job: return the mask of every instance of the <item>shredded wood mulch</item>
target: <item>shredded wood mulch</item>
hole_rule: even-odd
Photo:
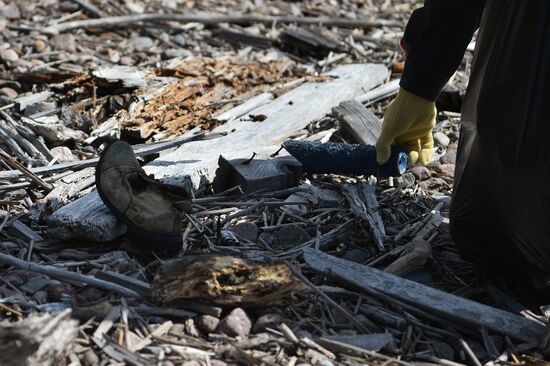
[[[305,175],[297,187],[242,194],[239,186],[215,194],[209,181],[193,186],[193,212],[184,215],[183,245],[178,254],[144,251],[126,239],[123,226],[115,240],[99,243],[83,240],[84,234],[50,227],[49,218],[62,207],[94,191],[94,167],[101,150],[119,138],[132,143],[144,163],[192,140],[220,137],[209,132],[235,118],[261,123],[270,116],[247,114],[254,108],[231,113],[250,101],[263,105],[303,84],[331,80],[324,73],[349,62],[384,64],[392,76],[386,82],[399,78],[404,62],[398,43],[409,15],[422,1],[358,0],[279,1],[95,0],[0,0],[0,311],[1,365],[282,365],[545,364],[541,329],[549,323],[547,309],[514,297],[470,263],[462,260],[450,238],[448,214],[452,191],[460,118],[459,112],[472,61],[471,49],[438,100],[439,115],[434,137],[437,148],[429,166],[411,168],[399,178],[354,177],[331,175]],[[327,142],[357,143],[352,134],[341,126],[337,115],[329,114],[290,137]],[[490,306],[481,314],[456,313],[420,299],[427,287],[415,288],[410,282],[443,291],[436,293],[452,302],[455,295]],[[303,256],[329,254],[356,264],[348,274],[338,272],[337,264],[323,272]],[[379,118],[396,88],[375,99],[362,103]],[[359,274],[379,270],[392,275],[386,284],[361,282]],[[504,327],[530,320],[529,329]],[[215,158],[225,151],[211,151]]]

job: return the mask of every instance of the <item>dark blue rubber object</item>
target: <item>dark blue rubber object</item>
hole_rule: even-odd
[[[379,165],[376,161],[376,151],[373,145],[353,144],[325,143],[306,141],[288,140],[283,143],[283,147],[295,158],[302,163],[305,173],[322,174],[365,175],[373,175],[379,177],[399,176],[404,173],[407,168],[408,160],[408,156],[406,152],[403,148],[393,145],[390,158],[384,165]]]

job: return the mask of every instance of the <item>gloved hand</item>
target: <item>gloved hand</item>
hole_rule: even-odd
[[[394,144],[404,147],[409,153],[409,164],[416,164],[414,163],[426,164],[430,161],[434,144],[433,141],[432,130],[435,125],[436,112],[435,102],[425,99],[403,89],[400,89],[396,97],[389,105],[385,111],[381,134],[377,141],[376,146],[377,160],[378,164],[383,164],[389,160],[391,149],[391,145]]]

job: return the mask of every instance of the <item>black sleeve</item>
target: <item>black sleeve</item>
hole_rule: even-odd
[[[465,51],[475,31],[479,25],[485,2],[484,0],[425,0],[424,7],[418,9],[413,12],[405,30],[401,45],[407,54],[405,67],[400,84],[403,89],[430,100],[435,100],[446,83],[459,66]]]

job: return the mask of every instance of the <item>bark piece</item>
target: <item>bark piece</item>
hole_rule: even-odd
[[[378,138],[381,132],[382,124],[379,118],[366,108],[361,103],[356,100],[351,100],[340,103],[337,107],[333,108],[333,112],[343,128],[354,138],[357,143],[368,145],[375,145]]]
[[[264,306],[288,303],[292,298],[292,294],[303,289],[302,283],[296,278],[285,264],[260,264],[229,256],[204,256],[186,257],[168,262],[160,267],[154,279],[153,286],[153,298],[160,303],[178,299],[200,299],[223,305],[233,305],[238,304]]]
[[[299,27],[292,27],[282,33],[280,37],[282,48],[299,56],[311,56],[318,59],[324,58],[331,52],[336,52],[341,50],[342,48],[339,44],[329,39],[320,33],[311,29]]]
[[[8,366],[33,365],[58,365],[63,364],[65,359],[71,351],[78,332],[78,322],[70,318],[70,311],[65,311],[56,315],[44,314],[32,314],[27,318],[19,322],[13,323],[4,322],[0,323],[0,364]]]

